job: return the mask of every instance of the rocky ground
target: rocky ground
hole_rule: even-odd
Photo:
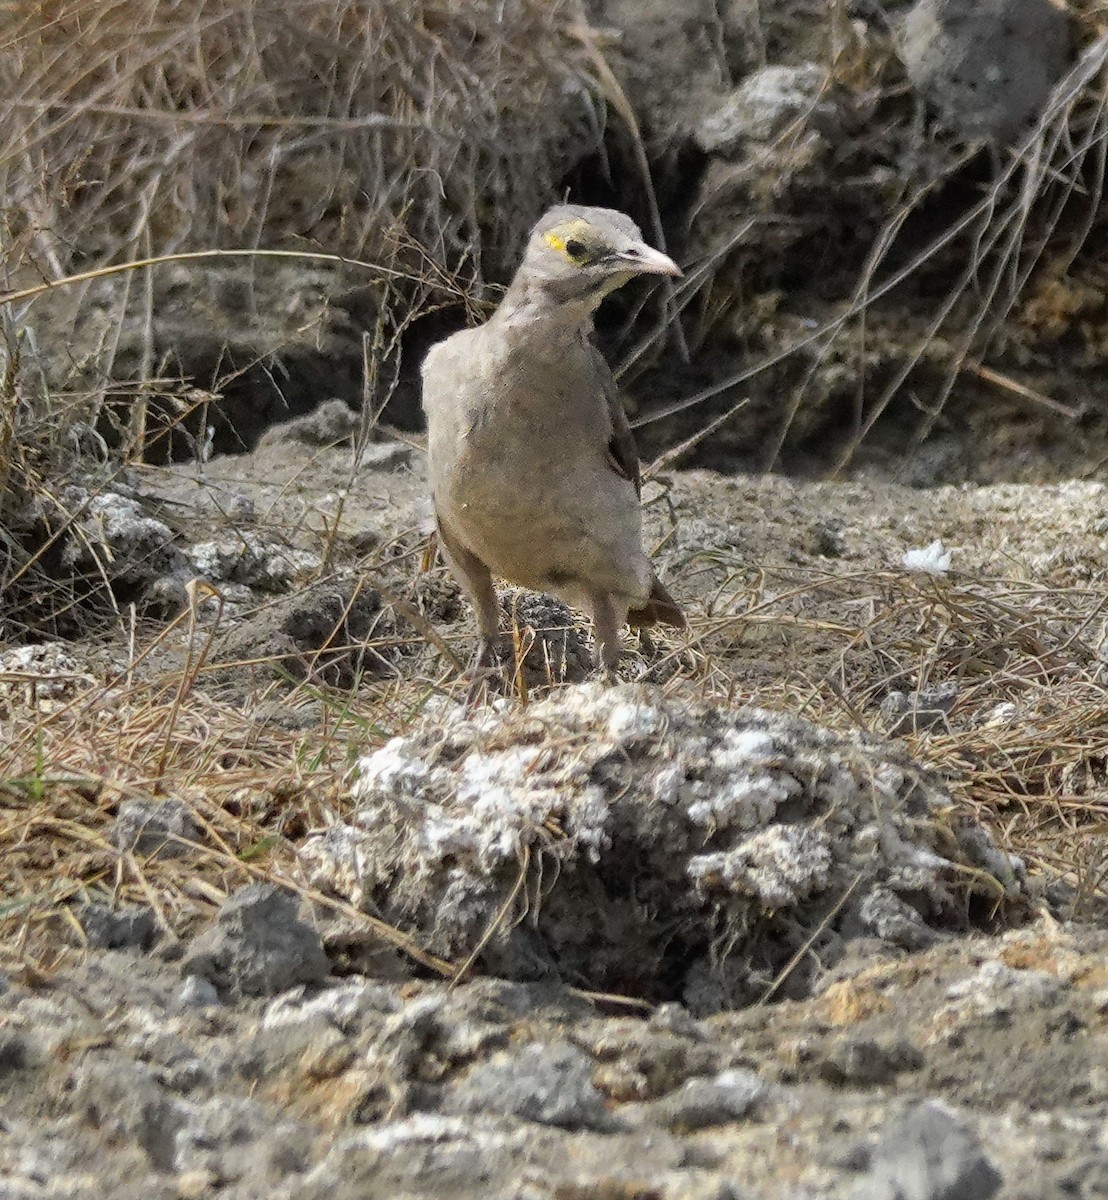
[[[558,985],[480,978],[453,988],[442,983],[330,976],[319,936],[295,924],[295,908],[262,887],[239,896],[220,918],[218,949],[146,953],[133,948],[75,955],[50,978],[8,979],[0,1002],[4,1125],[0,1135],[0,1194],[6,1197],[111,1195],[117,1197],[485,1197],[791,1198],[998,1197],[1026,1200],[1103,1196],[1108,1176],[1104,1139],[1107,1001],[1104,932],[1050,922],[1006,936],[952,939],[913,955],[894,954],[875,940],[860,945],[811,998],[695,1019],[681,1005],[621,1006]],[[211,984],[213,953],[220,960],[219,988]]]
[[[101,840],[84,865],[69,898],[22,927],[34,954],[10,953],[0,1003],[0,1196],[446,1197],[1057,1198],[1108,1194],[1108,976],[1097,886],[1097,714],[1080,696],[1099,685],[1100,601],[1108,490],[1096,483],[910,490],[871,480],[834,485],[680,472],[647,486],[649,525],[662,568],[693,617],[688,635],[650,649],[629,645],[623,685],[585,683],[588,630],[570,611],[509,596],[506,607],[531,650],[527,702],[514,685],[467,717],[449,651],[468,657],[473,626],[441,567],[425,572],[422,453],[405,443],[374,443],[357,466],[336,408],[268,439],[251,455],[138,471],[103,488],[81,544],[130,552],[132,593],[157,607],[179,593],[197,596],[196,629],[177,624],[133,670],[135,688],[176,688],[200,632],[210,651],[195,708],[227,755],[242,744],[229,713],[285,734],[335,720],[346,763],[318,804],[251,773],[246,791],[150,789],[140,772],[113,784],[95,745],[69,748],[71,769],[106,777],[72,809]],[[46,738],[67,713],[111,708],[114,723],[138,720],[116,674],[127,647],[110,629],[97,645],[5,658],[6,722],[18,744],[28,703],[39,706]],[[1068,695],[1087,750],[1064,779],[1076,827],[1045,797],[1000,802],[989,772],[1054,727]],[[9,786],[9,829],[34,829],[36,794]],[[26,839],[14,856],[8,911],[18,911],[33,862]],[[386,698],[422,679],[428,699],[401,719]],[[214,808],[246,813],[267,811],[246,834],[215,825]],[[208,864],[230,844],[268,883]],[[330,716],[329,691],[354,704],[348,724]],[[360,636],[331,636],[356,617]]]
[[[1107,47],[1098,5],[1082,0],[759,1],[598,0],[465,5],[317,2],[291,23],[279,5],[138,6],[118,0],[90,15],[80,4],[0,40],[0,73],[24,99],[0,160],[6,198],[0,392],[0,1198],[368,1200],[1091,1200],[1108,1196],[1108,728],[1105,592],[1108,516],[1102,189]],[[491,309],[542,206],[564,196],[625,209],[687,268],[664,303],[629,289],[600,311],[600,340],[616,367],[648,470],[644,501],[651,552],[689,615],[688,632],[628,643],[618,685],[591,680],[588,625],[560,602],[504,588],[501,605],[519,665],[468,708],[461,671],[473,650],[473,620],[429,540],[417,370],[429,344]],[[48,278],[168,250],[203,251],[147,270]],[[265,246],[286,257],[215,259],[211,248]]]

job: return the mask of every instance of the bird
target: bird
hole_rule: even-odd
[[[646,275],[679,277],[683,272],[671,258],[646,243],[636,223],[621,211],[561,204],[548,210],[532,228],[521,263],[496,310],[482,325],[456,332],[430,349],[422,365],[422,401],[428,434],[428,474],[438,540],[445,560],[476,613],[479,635],[473,678],[498,661],[501,619],[493,579],[557,596],[589,613],[593,622],[595,667],[611,679],[621,654],[620,630],[625,623],[641,629],[658,623],[684,629],[684,612],[659,578],[642,544],[641,478],[636,447],[614,377],[594,338],[594,313],[606,296],[632,279]]]

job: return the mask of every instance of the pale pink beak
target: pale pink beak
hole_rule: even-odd
[[[675,277],[680,277],[684,274],[674,261],[663,253],[641,243],[621,255],[630,267],[640,274],[654,274]]]

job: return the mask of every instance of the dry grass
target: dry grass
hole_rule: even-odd
[[[221,701],[218,680],[228,674],[262,674],[260,660],[218,670],[206,660],[213,625],[199,628],[188,613],[168,628],[142,628],[132,640],[136,649],[105,671],[0,673],[0,724],[5,734],[0,764],[0,839],[6,866],[0,910],[6,946],[43,948],[57,933],[59,916],[73,933],[70,905],[90,897],[152,906],[164,931],[181,936],[209,917],[232,890],[258,878],[280,881],[307,896],[313,895],[296,873],[294,843],[305,832],[346,811],[344,776],[360,748],[408,725],[438,684],[411,679],[380,685],[367,695],[343,695],[308,681],[292,688],[261,682],[248,703]],[[185,801],[203,833],[184,858],[141,856],[115,848],[109,840],[113,815],[124,800],[169,798]],[[370,944],[397,945],[418,960],[436,966],[409,938],[331,899],[315,897],[334,913],[351,915]],[[297,729],[296,712],[308,708],[307,731]]]
[[[524,230],[604,124],[604,94],[576,2],[452,3],[447,0],[310,0],[297,4],[243,0],[62,0],[7,8],[0,38],[0,76],[11,106],[0,137],[5,289],[15,290],[124,260],[221,247],[314,247],[401,272],[396,303],[411,306],[429,281],[456,285],[472,300],[514,260]],[[184,935],[239,885],[259,876],[298,886],[294,848],[306,830],[346,812],[345,774],[357,752],[418,722],[431,695],[465,690],[444,658],[429,651],[401,677],[340,693],[321,684],[261,685],[249,701],[221,699],[204,662],[207,632],[187,614],[171,627],[145,627],[103,587],[97,589],[116,631],[114,667],[81,667],[75,679],[0,678],[0,935],[13,950],[39,953],[63,929],[74,935],[71,902],[88,894],[153,906],[165,928]],[[983,819],[1035,866],[1067,875],[1084,905],[1104,891],[1108,714],[1099,649],[1104,602],[1095,589],[1036,587],[1008,579],[927,579],[879,570],[840,574],[768,572],[752,594],[739,575],[746,564],[719,562],[722,581],[694,607],[690,641],[656,672],[668,690],[797,709],[824,725],[874,727],[874,700],[892,688],[922,689],[933,676],[957,682],[961,692],[946,729],[910,735],[917,756],[944,771],[961,811]],[[1040,264],[1065,212],[1071,257],[1082,246],[1083,214],[1099,203],[1108,120],[1103,81],[1108,43],[1096,41],[985,197],[908,265],[883,275],[887,252],[921,194],[888,223],[853,297],[832,323],[679,407],[693,406],[792,353],[857,337],[864,313],[955,242],[974,248],[906,369],[970,312],[964,336],[948,341],[950,370],[972,369]],[[27,309],[0,303],[0,587],[4,605],[72,633],[81,623],[74,586],[51,569],[51,554],[78,518],[58,496],[97,397],[53,395],[45,386]],[[125,798],[177,796],[198,816],[204,839],[182,860],[120,854],[108,841],[113,814]],[[748,640],[763,629],[835,648],[838,667],[813,678],[783,670],[779,686],[744,695],[735,685],[735,666]],[[690,307],[732,248],[728,243],[692,272],[677,305]],[[259,717],[266,700],[319,713],[307,732]],[[360,917],[366,936],[426,958],[404,934]],[[867,400],[858,426],[862,437],[890,403],[895,387]],[[133,302],[151,308],[147,277],[136,272]],[[105,455],[100,480],[110,479],[119,463]]]
[[[830,727],[854,727],[887,737],[890,722],[880,714],[880,701],[895,689],[913,697],[940,684],[956,686],[957,697],[950,714],[909,716],[900,732],[915,756],[944,776],[961,816],[981,821],[1038,873],[1063,877],[1075,888],[1075,911],[1086,914],[1108,894],[1108,847],[1103,838],[1108,809],[1103,787],[1108,774],[1108,706],[1103,648],[1108,607],[1099,587],[1049,586],[1012,578],[982,578],[954,573],[946,577],[878,570],[836,572],[807,568],[765,570],[753,593],[733,575],[709,602],[710,613],[697,623],[697,641],[714,648],[708,688],[721,696],[731,690],[732,657],[752,639],[770,637],[797,644],[784,655],[789,667],[754,700],[796,712]],[[819,645],[820,674],[805,671],[803,645]]]
[[[460,6],[441,0],[262,0],[59,0],[7,8],[0,48],[0,68],[9,114],[0,138],[0,181],[9,223],[46,279],[70,272],[76,252],[83,263],[200,248],[312,243],[353,257],[376,258],[398,225],[446,266],[473,255],[480,275],[482,250],[491,248],[494,275],[569,166],[594,133],[585,53],[567,31],[580,14],[575,0],[533,0],[505,5],[486,0]]]
[[[0,140],[0,435],[0,609],[48,632],[74,630],[77,598],[47,567],[77,516],[56,501],[71,466],[103,483],[122,460],[145,455],[164,458],[171,423],[202,450],[211,395],[167,375],[154,343],[156,264],[202,260],[228,248],[248,254],[301,253],[310,261],[327,260],[337,282],[380,283],[380,322],[366,344],[366,440],[391,383],[376,377],[413,315],[445,299],[474,307],[513,261],[526,228],[557,195],[559,181],[602,136],[604,103],[578,0],[485,1],[459,6],[443,0],[201,0],[46,0],[0,11],[0,79],[7,99]],[[35,300],[47,286],[72,293],[77,312],[110,270],[123,270],[94,347],[51,349],[52,379],[37,351]],[[140,331],[138,376],[120,390],[113,373],[123,330]],[[134,406],[121,420],[119,390]],[[240,260],[249,279],[254,259]]]
[[[73,938],[72,904],[87,897],[153,906],[166,930],[180,937],[198,926],[233,889],[255,878],[275,879],[308,895],[297,869],[296,847],[308,831],[350,814],[346,775],[357,755],[421,721],[430,697],[446,694],[459,701],[467,686],[444,656],[429,646],[401,664],[399,677],[337,690],[312,680],[297,684],[260,681],[247,698],[223,699],[218,674],[206,660],[210,628],[185,617],[170,628],[141,629],[113,672],[98,668],[49,678],[0,677],[5,748],[0,757],[0,848],[6,865],[0,919],[6,944],[39,953],[66,927]],[[955,708],[935,726],[904,735],[917,759],[942,773],[955,799],[949,819],[980,821],[1037,873],[1069,880],[1077,916],[1094,913],[1108,892],[1108,858],[1102,833],[1108,825],[1108,714],[1099,644],[1106,612],[1104,596],[1092,588],[1051,589],[1009,579],[937,578],[891,571],[772,570],[753,592],[717,560],[718,586],[694,606],[689,637],[650,672],[670,694],[788,709],[826,726],[885,734],[877,702],[894,687],[913,693],[941,680],[958,686]],[[201,841],[179,860],[120,853],[109,841],[114,812],[125,798],[166,797],[184,800],[203,829]],[[348,917],[344,950],[395,947],[443,972],[408,935],[326,900],[335,915]],[[776,680],[751,693],[735,687],[749,643],[768,636],[787,645]],[[836,666],[813,677],[803,670],[806,640],[817,638]],[[308,709],[307,727],[273,718],[275,704],[286,717]],[[261,665],[243,663],[235,672],[240,678]]]
[[[830,305],[832,313],[798,337],[793,330],[769,340],[769,351],[752,354],[740,370],[693,394],[646,413],[635,423],[640,426],[668,419],[726,395],[792,361],[798,367],[762,461],[772,471],[804,411],[820,393],[819,376],[834,371],[856,381],[852,430],[829,465],[830,476],[845,470],[883,416],[921,379],[926,397],[903,455],[907,460],[933,432],[964,373],[991,375],[981,361],[1026,335],[1008,320],[1046,282],[1097,274],[1096,263],[1081,256],[1098,223],[1108,159],[1108,42],[1097,5],[1076,5],[1082,50],[1071,69],[1058,83],[1037,122],[1014,147],[990,152],[993,178],[976,189],[980,198],[954,205],[945,224],[921,245],[914,220],[985,154],[981,144],[937,156],[932,146],[919,147],[932,167],[879,227],[851,292]],[[739,312],[747,299],[735,285],[733,251],[747,241],[748,228],[738,227],[721,236],[677,291],[678,310],[705,308],[714,323],[729,312],[736,329],[744,328]],[[1078,411],[1002,375],[1011,392],[1072,422]],[[892,331],[892,369],[871,383],[866,359],[889,337],[874,334],[887,325]],[[692,443],[734,418],[749,400],[744,394],[692,436]],[[912,288],[938,267],[952,279],[944,294],[925,281],[926,308],[913,296]],[[848,60],[834,62],[826,87],[858,88]],[[798,118],[766,153],[785,150],[807,127]],[[629,354],[629,364],[660,344],[665,330],[655,329]],[[807,214],[816,231],[821,229],[820,213]],[[877,142],[883,133],[876,127],[865,135]]]

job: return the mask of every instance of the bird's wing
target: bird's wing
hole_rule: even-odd
[[[589,347],[608,411],[612,431],[607,449],[608,461],[617,474],[633,483],[637,495],[641,497],[641,476],[637,449],[616,382],[603,355],[591,340]]]

